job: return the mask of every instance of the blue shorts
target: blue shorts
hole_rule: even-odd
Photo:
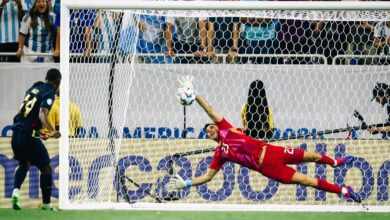
[[[39,167],[44,167],[50,164],[50,159],[47,150],[42,142],[39,138],[32,137],[28,135],[22,131],[14,130],[12,136],[11,142],[12,148],[14,155],[14,159],[18,160],[21,163],[25,163],[29,162],[32,165]]]

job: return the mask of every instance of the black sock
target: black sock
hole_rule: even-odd
[[[27,172],[28,172],[28,168],[24,166],[19,166],[16,171],[15,173],[15,177],[14,188],[15,190],[15,188],[20,189],[23,182],[24,182]]]
[[[40,186],[42,193],[43,204],[47,204],[51,202],[51,198],[52,184],[52,175],[51,173],[49,174],[41,174],[40,177]]]

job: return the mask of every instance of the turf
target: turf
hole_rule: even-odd
[[[210,219],[215,220],[245,220],[249,219],[262,220],[280,220],[284,219],[289,220],[369,220],[381,220],[390,219],[390,213],[346,213],[310,212],[306,213],[302,212],[223,212],[217,211],[213,212],[165,211],[127,211],[109,210],[87,211],[42,211],[38,209],[24,209],[19,211],[15,211],[11,209],[0,209],[0,219],[15,220],[26,220],[30,219],[45,220],[69,220],[73,219],[94,220],[114,220],[118,219],[135,220],[206,220]]]

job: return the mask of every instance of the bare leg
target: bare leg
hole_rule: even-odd
[[[313,162],[321,164],[327,164],[333,167],[337,165],[337,161],[325,155],[317,153],[317,152],[310,151],[306,151],[304,152],[303,161],[306,162]]]
[[[314,187],[316,187],[318,185],[318,181],[317,179],[303,174],[297,171],[293,176],[292,178],[292,182],[298,184]]]
[[[306,162],[317,162],[321,160],[322,159],[322,155],[316,152],[310,151],[305,151],[303,157],[303,161]]]
[[[353,162],[355,159],[354,157],[350,156],[343,157],[336,160],[327,156],[323,154],[320,154],[316,152],[310,151],[305,151],[303,157],[303,161],[306,162],[313,162],[321,164],[327,164],[334,168],[344,164],[348,164]]]

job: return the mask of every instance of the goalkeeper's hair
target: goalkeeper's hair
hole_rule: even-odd
[[[203,126],[205,127],[203,128],[206,133],[207,133],[207,127],[211,125],[217,125],[214,123],[207,123]]]

